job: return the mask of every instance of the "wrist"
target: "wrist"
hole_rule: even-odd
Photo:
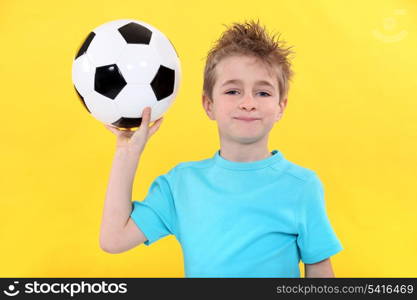
[[[142,149],[138,148],[140,147],[135,147],[128,145],[124,145],[126,146],[116,146],[116,153],[118,154],[125,155],[133,157],[140,157],[140,156],[142,153]]]

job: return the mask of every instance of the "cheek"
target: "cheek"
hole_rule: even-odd
[[[222,117],[230,115],[233,110],[233,103],[226,101],[219,101],[216,106],[215,110],[217,115],[224,116]]]
[[[268,118],[275,119],[278,115],[280,111],[280,108],[277,102],[275,101],[274,101],[270,103],[266,106],[265,114]]]
[[[265,108],[262,112],[262,114],[265,120],[274,120],[278,114],[279,110],[280,109],[275,106],[271,105],[266,107]]]

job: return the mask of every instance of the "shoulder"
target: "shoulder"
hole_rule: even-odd
[[[285,159],[284,163],[280,165],[281,170],[284,176],[287,176],[290,180],[296,184],[303,185],[304,185],[308,182],[318,179],[317,173],[313,170],[309,168],[300,165]]]
[[[202,169],[211,167],[213,164],[213,160],[211,159],[202,159],[204,160],[193,161],[181,162],[176,165],[172,168],[170,172],[178,172],[183,171],[189,169]]]
[[[204,160],[192,161],[182,162],[178,163],[167,172],[164,176],[168,177],[173,179],[177,177],[181,177],[183,175],[188,173],[189,175],[189,171],[198,172],[203,169],[210,168],[213,164],[214,163],[212,159],[202,159]]]
[[[287,161],[286,167],[284,173],[290,178],[292,178],[291,182],[293,183],[297,202],[299,209],[302,209],[306,207],[320,207],[323,205],[324,197],[324,189],[323,184],[319,176],[315,170],[305,167],[299,165],[292,162]]]

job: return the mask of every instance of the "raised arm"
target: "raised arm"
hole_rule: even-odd
[[[106,128],[115,134],[117,138],[116,150],[111,171],[103,210],[103,214],[100,232],[100,246],[105,252],[112,253],[121,253],[147,240],[143,233],[130,218],[132,210],[132,188],[136,171],[140,160],[141,155],[148,139],[156,132],[162,122],[162,118],[155,121],[151,127],[148,127],[150,118],[151,111],[148,107],[142,114],[142,123],[137,131],[123,131],[106,124]]]

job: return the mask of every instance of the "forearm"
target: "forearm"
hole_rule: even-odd
[[[116,148],[115,154],[109,180],[104,204],[103,213],[100,236],[100,243],[103,245],[114,240],[114,239],[127,223],[132,210],[132,204],[131,200],[132,196],[132,189],[135,175],[140,158],[140,153],[130,150],[127,148]]]

